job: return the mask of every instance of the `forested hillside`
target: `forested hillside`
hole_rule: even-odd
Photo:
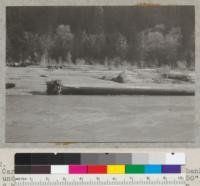
[[[44,63],[48,65],[52,62],[65,64],[69,63],[100,64],[108,65],[110,63],[117,65],[122,65],[126,63],[140,67],[151,67],[167,65],[174,68],[181,66],[188,68],[194,67],[194,54],[195,50],[194,43],[194,24],[194,7],[190,6],[174,6],[152,7],[102,7],[97,7],[7,7],[7,16],[6,25],[7,29],[6,46],[6,50],[7,64],[16,63],[26,63],[39,64]]]

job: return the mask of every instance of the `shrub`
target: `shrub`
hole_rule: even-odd
[[[13,88],[15,87],[15,83],[6,83],[6,89]]]
[[[79,58],[75,60],[75,64],[78,65],[85,65],[86,63],[85,59],[81,58]]]
[[[183,71],[187,69],[187,62],[185,61],[177,61],[176,66],[177,64],[177,68],[180,70],[184,70]]]

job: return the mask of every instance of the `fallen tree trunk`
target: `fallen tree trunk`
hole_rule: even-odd
[[[191,96],[195,95],[195,91],[190,89],[168,88],[170,89],[158,88],[146,88],[140,87],[142,88],[119,88],[101,87],[76,87],[66,86],[62,86],[61,94],[64,95],[168,95],[187,96]]]
[[[181,73],[170,73],[168,74],[162,74],[164,78],[166,78],[182,81],[192,81],[191,77],[188,75]]]

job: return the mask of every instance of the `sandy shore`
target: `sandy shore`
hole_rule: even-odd
[[[64,86],[73,87],[98,87],[121,88],[140,88],[163,89],[171,89],[194,90],[194,83],[187,82],[181,81],[176,81],[171,79],[163,78],[160,73],[158,69],[134,69],[126,72],[128,78],[128,82],[124,83],[120,83],[109,80],[118,76],[123,70],[109,70],[108,68],[101,66],[96,67],[84,65],[85,66],[76,66],[72,65],[64,68],[65,69],[50,70],[46,68],[41,68],[37,66],[23,67],[7,67],[6,78],[6,82],[11,82],[16,84],[16,88],[8,89],[6,90],[7,95],[36,95],[45,94],[46,90],[46,82],[50,80],[60,80]],[[186,72],[193,78],[194,78],[194,72]]]

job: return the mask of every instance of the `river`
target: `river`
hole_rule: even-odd
[[[142,142],[178,142],[193,141],[195,128],[194,119],[194,96],[58,96],[36,95],[18,96],[14,95],[12,96],[6,96],[6,142],[16,142],[20,143],[37,142]]]

